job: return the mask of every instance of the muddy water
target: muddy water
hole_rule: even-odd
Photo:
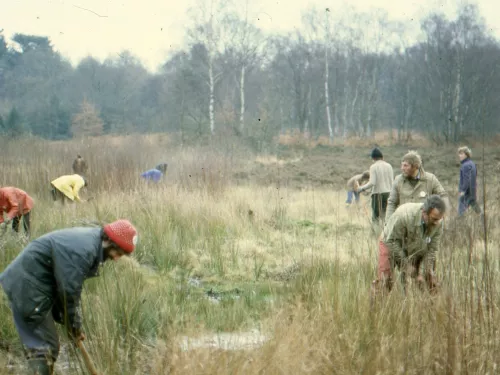
[[[257,330],[253,330],[246,332],[218,333],[208,334],[197,337],[189,337],[185,336],[181,337],[180,342],[181,349],[184,351],[201,348],[213,348],[225,350],[237,350],[254,349],[259,347],[265,343],[269,338],[262,334]]]

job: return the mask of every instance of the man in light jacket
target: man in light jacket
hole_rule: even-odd
[[[31,242],[0,275],[0,283],[9,300],[15,326],[21,339],[27,360],[30,374],[47,375],[53,374],[54,364],[59,354],[59,342],[55,322],[65,325],[68,333],[76,341],[86,339],[82,329],[82,321],[79,311],[80,301],[84,280],[98,275],[99,267],[105,260],[118,260],[121,256],[130,254],[134,251],[137,241],[137,231],[128,220],[119,220],[97,228],[78,227],[59,230],[46,234]]]
[[[448,194],[435,175],[423,169],[421,156],[415,151],[410,151],[403,156],[401,164],[401,174],[395,178],[391,188],[387,206],[387,211],[385,217],[386,222],[399,206],[406,203],[422,203],[426,200],[428,196],[436,194],[443,198],[447,206],[448,212],[450,206]]]
[[[434,261],[439,250],[443,230],[442,219],[446,211],[446,205],[443,199],[437,195],[432,195],[423,203],[407,203],[399,206],[386,223],[379,244],[378,279],[373,282],[375,291],[383,285],[389,292],[392,288],[394,267],[398,267],[401,271],[403,282],[407,273],[409,271],[412,278],[416,278],[417,282],[421,285],[425,283],[432,292],[436,289],[436,281],[434,271]]]
[[[372,216],[372,220],[374,225],[378,226],[379,220],[384,219],[389,195],[394,177],[393,169],[391,165],[383,160],[383,154],[377,147],[372,150],[371,156],[374,162],[370,167],[369,172],[370,175],[369,180],[366,184],[358,188],[356,192],[360,193],[366,190],[371,190]]]

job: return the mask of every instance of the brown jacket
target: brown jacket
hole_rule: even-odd
[[[424,228],[422,218],[422,203],[409,203],[399,206],[397,209],[386,223],[382,236],[382,240],[389,248],[391,257],[395,262],[407,261],[411,262],[421,260],[423,265],[418,272],[423,275],[427,272],[432,272],[435,258],[440,246],[440,242],[443,231],[443,227],[442,223],[431,229],[429,227],[424,233]]]
[[[388,201],[385,220],[386,222],[399,206],[406,203],[423,203],[428,196],[431,195],[436,194],[444,198],[449,209],[448,195],[434,174],[420,169],[416,184],[414,186],[410,181],[410,179],[406,178],[401,174],[397,176],[394,180]]]
[[[74,161],[72,165],[73,170],[74,174],[85,175],[88,169],[88,166],[86,162],[82,157],[78,156]]]
[[[363,179],[363,174],[357,174],[349,179],[347,183],[347,189],[350,190],[354,190],[355,185],[357,182],[358,186],[358,187],[364,183],[368,179]]]

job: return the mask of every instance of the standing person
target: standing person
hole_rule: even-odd
[[[471,159],[472,152],[468,147],[464,146],[458,149],[458,154],[461,164],[460,168],[459,189],[459,203],[458,212],[459,216],[463,215],[470,206],[477,214],[481,214],[481,209],[477,201],[477,169],[475,164]]]
[[[23,220],[23,227],[26,234],[29,238],[30,232],[30,214],[34,204],[33,199],[24,191],[15,187],[2,187],[0,190],[0,226],[6,228],[10,221],[12,221],[12,228],[15,232],[19,232],[20,221]],[[4,220],[4,213],[7,213],[7,220]]]
[[[392,277],[395,266],[401,270],[402,281],[405,281],[406,273],[409,269],[412,278],[416,278],[420,286],[425,282],[430,290],[434,291],[437,285],[434,273],[434,261],[440,246],[440,242],[443,231],[442,219],[446,211],[446,204],[440,196],[436,195],[427,196],[425,203],[407,203],[399,206],[387,221],[379,242],[378,279],[373,282],[373,291],[377,292],[383,284],[389,292],[392,288]]]
[[[356,190],[363,184],[369,180],[370,175],[369,171],[366,171],[361,174],[358,174],[350,178],[347,183],[347,197],[346,204],[348,205],[352,204],[353,198],[354,197],[356,203],[358,203],[360,198],[360,194]]]
[[[141,177],[147,180],[153,181],[155,182],[159,182],[166,173],[168,167],[168,163],[161,163],[154,168],[147,171],[141,174]]]
[[[367,183],[356,190],[360,193],[371,188],[372,221],[375,226],[378,226],[380,220],[384,220],[387,204],[387,202],[391,188],[394,176],[393,169],[391,165],[383,160],[383,154],[378,148],[374,148],[371,153],[371,157],[374,162],[370,167],[369,172],[370,175],[368,183]]]
[[[391,216],[400,205],[413,202],[413,203],[424,202],[429,195],[438,195],[442,197],[447,205],[448,211],[450,206],[447,192],[445,190],[435,175],[423,169],[421,156],[415,151],[410,151],[403,156],[401,164],[401,174],[397,176],[394,180],[388,200],[387,210],[385,220],[387,222]]]
[[[74,174],[77,174],[82,176],[86,176],[86,175],[88,168],[87,162],[79,155],[78,154],[72,165],[72,167]]]
[[[79,312],[82,287],[85,280],[98,275],[99,265],[108,260],[117,260],[124,255],[129,255],[134,251],[137,241],[137,231],[128,220],[119,220],[98,228],[71,228],[54,231],[32,241],[0,275],[0,282],[9,300],[14,322],[22,343],[29,369],[29,374],[49,375],[53,373],[54,365],[59,353],[59,340],[54,322],[64,325],[70,337],[77,342],[86,338],[82,330],[82,319]]]
[[[82,188],[87,186],[87,181],[81,176],[77,174],[72,175],[68,175],[62,176],[56,179],[51,182],[51,186],[52,188],[51,193],[54,201],[61,200],[64,205],[67,198],[72,201],[83,202],[79,196],[79,192]]]

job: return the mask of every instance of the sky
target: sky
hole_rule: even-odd
[[[55,49],[68,59],[75,65],[84,57],[91,55],[102,61],[109,57],[116,57],[122,50],[129,49],[152,72],[168,58],[169,53],[185,44],[185,26],[190,21],[187,12],[188,8],[203,0],[62,0],[7,0],[1,5],[0,20],[0,30],[4,29],[3,34],[9,40],[15,32],[49,37]],[[418,1],[376,0],[248,0],[250,4],[250,17],[258,27],[268,32],[288,32],[301,27],[301,15],[308,7],[329,8],[333,15],[343,11],[348,4],[361,11],[367,11],[371,7],[382,8],[388,12],[390,19],[401,21],[411,27],[418,28],[420,18],[432,10],[439,10],[449,17],[454,17],[458,5],[465,0],[422,0]],[[481,14],[498,39],[500,33],[496,25],[500,25],[500,2],[492,0],[476,0]],[[243,8],[247,0],[233,0]]]

